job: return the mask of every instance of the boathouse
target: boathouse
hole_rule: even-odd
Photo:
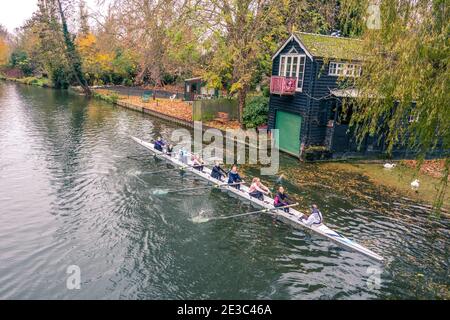
[[[353,78],[361,75],[364,58],[364,54],[361,40],[354,39],[298,32],[291,35],[282,45],[272,58],[272,74],[270,86],[269,129],[279,129],[279,136],[278,143],[280,150],[300,157],[304,151],[309,149],[324,150],[333,157],[382,152],[383,143],[376,139],[368,138],[359,149],[352,134],[348,132],[351,114],[342,112],[342,98],[350,99],[357,96],[358,91],[354,89],[341,90],[338,79]]]

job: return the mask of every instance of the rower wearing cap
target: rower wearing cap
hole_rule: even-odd
[[[228,172],[228,184],[233,185],[233,187],[239,190],[240,190],[240,183],[243,183],[243,181],[239,174],[237,170],[237,166],[235,165],[233,165],[231,171]]]
[[[220,166],[220,162],[219,161],[215,161],[215,163],[211,171],[211,177],[218,180],[222,181],[222,177],[226,177],[227,174],[225,170]]]
[[[322,214],[318,208],[319,207],[315,204],[314,203],[311,207],[311,214],[307,217],[303,216],[299,219],[302,220],[307,220],[303,222],[310,227],[313,225],[319,225],[323,223],[323,218]]]

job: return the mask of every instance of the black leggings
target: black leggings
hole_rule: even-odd
[[[250,195],[250,196],[258,199],[262,201],[264,200],[264,196],[263,193],[257,190],[255,191],[254,191],[248,194]]]
[[[277,207],[284,207],[288,205],[288,203],[280,203],[273,206]],[[289,213],[289,208],[283,208],[281,209],[285,211],[283,212]]]

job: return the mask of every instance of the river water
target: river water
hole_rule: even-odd
[[[321,180],[320,176],[330,176],[317,165],[302,165],[288,156],[281,156],[282,169],[299,168],[316,183],[299,186],[286,180],[290,194],[302,201],[304,206],[314,201],[321,207],[328,225],[385,257],[385,262],[377,263],[359,254],[339,248],[329,241],[273,221],[269,216],[254,216],[196,224],[191,219],[201,213],[210,216],[222,216],[254,210],[239,200],[217,190],[204,190],[166,195],[153,195],[154,190],[201,186],[206,183],[188,174],[170,171],[156,175],[144,173],[171,167],[165,163],[151,157],[147,151],[129,139],[130,134],[149,140],[157,135],[169,136],[176,126],[142,114],[63,92],[0,82],[0,299],[337,299],[364,299],[449,298],[449,218],[431,219],[429,209],[425,206],[381,192],[359,177],[335,177],[338,181]],[[77,266],[80,271],[80,290],[69,290],[67,284],[69,266]],[[247,175],[257,173],[254,168],[247,168]],[[267,177],[266,182],[275,181],[276,177]],[[347,191],[341,186],[348,185]]]

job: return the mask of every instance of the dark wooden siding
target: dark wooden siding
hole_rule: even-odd
[[[308,129],[309,103],[309,96],[311,93],[311,84],[314,77],[313,69],[314,67],[313,63],[310,58],[306,55],[305,66],[305,71],[303,87],[303,92],[298,92],[293,96],[286,96],[272,95],[270,96],[269,119],[268,124],[271,129],[275,128],[275,119],[277,110],[281,110],[301,115],[303,120],[302,127],[299,139],[306,143]],[[280,53],[273,61],[272,70],[272,75],[278,75],[279,70],[280,56],[282,54],[287,54],[294,46],[299,54],[306,54],[296,41],[292,40]]]
[[[337,81],[338,77],[328,75],[328,63],[324,63],[324,60],[315,59],[316,75],[314,80],[313,99],[311,99],[311,108],[309,140],[309,145],[320,145],[324,144],[326,132],[326,123],[320,120],[321,110],[324,106],[323,100],[330,95],[330,89],[334,89],[338,87]]]

